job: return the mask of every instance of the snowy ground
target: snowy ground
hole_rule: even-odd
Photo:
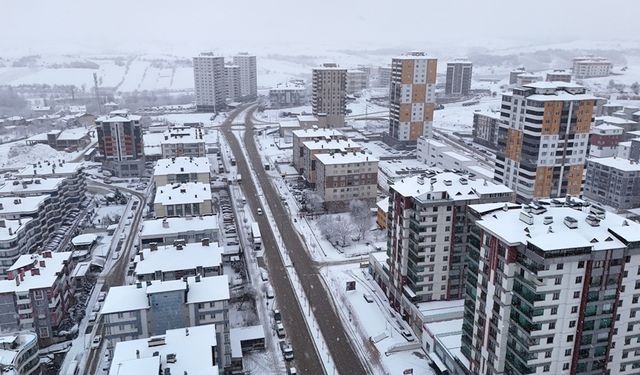
[[[455,103],[445,104],[443,109],[434,111],[434,119],[433,123],[435,128],[446,131],[451,132],[471,133],[473,126],[473,113],[477,111],[485,112],[498,111],[501,104],[501,98],[499,95],[495,97],[483,97],[479,99],[480,103],[468,106],[462,106],[462,103]]]
[[[27,145],[25,141],[14,141],[16,142],[5,143],[0,145],[0,168],[11,168],[20,169],[27,165],[38,161],[57,160],[64,160],[68,161],[73,159],[80,155],[80,152],[71,152],[57,151],[49,146],[42,144],[36,144],[32,146]]]
[[[413,375],[432,375],[436,373],[429,367],[424,350],[419,347],[386,355],[387,351],[395,346],[400,345],[411,344],[400,333],[403,329],[407,329],[403,321],[389,306],[389,302],[365,269],[359,268],[359,264],[355,264],[325,267],[322,273],[325,278],[327,285],[334,293],[335,305],[348,327],[348,333],[359,346],[359,350],[370,360],[371,365],[381,373],[394,374],[401,374],[408,369],[413,369]],[[346,291],[346,281],[356,281],[356,291]],[[387,337],[374,344],[369,339],[381,335]],[[374,299],[374,303],[368,303],[364,298],[364,294],[369,294]]]

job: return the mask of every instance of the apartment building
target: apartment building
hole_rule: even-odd
[[[458,59],[447,63],[445,90],[445,94],[451,96],[468,96],[471,88],[472,70],[473,66],[472,62],[464,59]]]
[[[546,81],[549,82],[571,82],[572,75],[569,71],[562,69],[556,69],[551,72],[548,72],[546,76]]]
[[[518,67],[510,72],[509,79],[509,83],[510,85],[514,85],[517,84],[519,75],[520,75],[527,72],[526,71],[525,67]]]
[[[218,112],[224,109],[226,105],[225,99],[227,94],[224,57],[215,55],[214,53],[209,52],[207,53],[202,53],[198,56],[193,58],[194,82],[197,110],[201,112]]]
[[[346,107],[346,99],[347,69],[341,68],[336,64],[332,63],[326,63],[321,66],[312,70],[312,111],[314,115],[326,114],[328,126],[332,128],[339,127],[343,127],[345,123]]]
[[[50,344],[66,314],[73,303],[74,284],[70,282],[69,276],[75,265],[71,256],[73,252],[55,252],[46,251],[41,254],[25,254],[20,256],[13,265],[6,272],[7,280],[0,280],[0,306],[2,306],[0,317],[0,328],[5,332],[14,332],[20,330],[30,330],[37,333],[40,344],[44,346]]]
[[[307,89],[303,81],[294,81],[281,84],[279,84],[269,90],[269,102],[271,108],[281,108],[301,106],[307,104],[308,97],[307,96]]]
[[[148,338],[119,342],[115,345],[109,374],[120,375],[173,374],[177,375],[188,374],[217,374],[221,373],[218,363],[220,362],[218,345],[217,328],[214,324],[167,330],[165,334]]]
[[[245,52],[241,52],[232,57],[233,64],[239,66],[240,70],[240,97],[251,100],[257,97],[257,67],[256,56]]]
[[[577,80],[578,79],[597,77],[604,77],[609,76],[612,66],[611,61],[603,57],[589,56],[583,56],[573,58],[573,74]]]
[[[348,69],[346,75],[347,79],[346,90],[347,94],[353,95],[360,92],[368,87],[369,75],[365,71],[357,69]]]
[[[36,334],[32,332],[26,331],[24,332],[8,334],[0,337],[0,352],[2,352],[2,356],[0,356],[0,368],[12,375],[41,375],[40,362],[38,351],[38,338]]]
[[[241,96],[241,71],[240,66],[228,64],[224,66],[225,73],[226,87],[226,98],[232,101],[240,100]]]
[[[32,224],[33,220],[29,218],[12,220],[4,218],[0,220],[0,271],[5,278],[6,272],[17,260],[23,254],[28,253],[30,249],[36,245],[35,235],[39,229]]]
[[[514,190],[518,201],[527,201],[536,198],[563,197],[567,195],[579,196],[582,191],[582,180],[588,147],[595,97],[587,93],[584,87],[570,83],[554,82],[538,82],[516,88],[502,96],[501,117],[495,168],[495,181],[506,185]]]
[[[492,150],[496,150],[498,145],[498,133],[500,117],[500,113],[496,114],[488,112],[475,112],[473,115],[473,132],[472,130],[474,144],[475,143],[482,145]]]
[[[214,242],[210,242],[207,238],[198,243],[186,243],[179,241],[172,245],[160,246],[152,242],[149,248],[142,249],[134,260],[135,266],[134,274],[138,281],[158,280],[162,281],[179,280],[186,276],[194,276],[199,275],[205,277],[222,275],[222,256],[225,249]]]
[[[617,374],[636,373],[640,344],[637,340],[640,320],[636,315],[640,284],[640,250],[636,245],[640,239],[640,224],[593,207],[589,209],[571,208],[559,204],[498,207],[490,205],[469,206],[472,223],[467,250],[466,296],[461,351],[468,360],[471,374]]]
[[[126,110],[116,110],[109,113],[109,115],[98,117],[96,120],[96,129],[98,137],[98,148],[103,159],[103,167],[109,170],[115,175],[119,177],[137,177],[141,176],[144,169],[143,141],[141,123],[140,124],[141,117],[137,115],[132,115]]]
[[[410,143],[415,143],[421,135],[431,135],[431,124],[433,120],[433,114],[435,103],[435,94],[437,59],[428,56],[423,52],[410,52],[403,56],[393,58],[391,67],[390,100],[390,112],[389,135],[391,142]]]
[[[531,84],[537,82],[543,81],[543,78],[541,74],[534,73],[528,72],[524,72],[519,74],[518,74],[516,83],[519,87],[520,86]]]
[[[163,133],[163,138],[161,141],[161,148],[162,158],[167,159],[183,156],[186,157],[206,157],[206,143],[203,137],[203,132],[202,128],[183,126],[176,127],[173,127]]]
[[[147,281],[125,286],[111,287],[104,302],[101,312],[104,326],[104,337],[112,345],[164,334],[173,330],[215,324],[215,339],[221,344],[217,347],[216,356],[218,365],[223,368],[230,363],[229,322],[228,309],[229,297],[229,281],[226,275],[206,277],[197,276],[168,281]]]
[[[317,156],[323,154],[355,152],[360,152],[362,149],[358,143],[348,140],[317,140],[303,142],[301,149],[302,149],[300,158],[301,166],[298,171],[311,186],[315,186],[317,177]]]
[[[360,152],[350,152],[348,153],[316,154],[317,177],[316,190],[323,200],[325,208],[330,212],[344,211],[348,210],[350,201],[361,200],[365,202],[371,207],[375,206],[377,194],[378,159]]]
[[[479,203],[498,203],[509,202],[512,198],[512,190],[502,185],[479,179],[470,179],[467,175],[448,172],[442,172],[407,178],[391,186],[387,219],[388,237],[387,245],[386,274],[380,279],[393,308],[400,312],[416,331],[421,331],[419,317],[420,303],[435,300],[450,300],[464,298],[465,260],[469,231],[466,215],[467,205]]]
[[[587,162],[587,167],[584,190],[584,198],[597,202],[605,206],[621,211],[640,207],[640,165],[637,161],[629,160],[617,157],[605,157],[601,158],[590,158]]]
[[[426,166],[438,168],[444,170],[452,170],[465,172],[475,177],[493,180],[494,176],[494,170],[481,165],[474,159],[454,150],[452,147],[441,142],[423,136],[418,139],[416,154],[417,154],[417,160],[425,164]]]
[[[379,66],[377,69],[377,79],[376,81],[377,87],[382,87],[386,88],[390,86],[391,80],[392,69],[391,66],[386,65],[388,66]]]
[[[209,215],[213,214],[212,209],[212,197],[209,183],[190,182],[186,183],[179,183],[161,186],[157,188],[154,203],[154,213],[156,218],[180,216],[192,216]]]
[[[303,167],[304,161],[304,155],[303,143],[309,141],[314,141],[316,140],[321,141],[342,140],[346,140],[347,138],[344,134],[339,131],[334,129],[314,128],[306,128],[292,131],[293,164],[295,169],[300,173]]]
[[[147,220],[143,221],[140,229],[139,240],[139,248],[149,248],[153,242],[158,246],[171,245],[180,240],[186,243],[200,242],[205,239],[209,239],[212,242],[217,242],[220,237],[219,221],[217,215],[204,216],[168,217],[164,218]]]
[[[157,161],[154,170],[154,183],[158,186],[179,183],[198,182],[206,184],[210,182],[210,176],[211,166],[208,157],[175,157],[168,159],[161,159]]]
[[[606,124],[592,126],[589,141],[589,156],[599,158],[616,156],[619,142],[624,141],[624,129],[618,126]]]
[[[76,151],[81,150],[91,143],[91,138],[90,134],[92,131],[84,127],[80,128],[57,130],[52,130],[46,133],[37,134],[26,139],[26,143],[29,145],[38,144],[46,144],[58,151]],[[95,120],[92,120],[90,126],[92,126]]]

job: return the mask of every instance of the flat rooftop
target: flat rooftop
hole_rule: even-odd
[[[170,217],[170,218],[147,220],[143,221],[140,236],[141,239],[162,237],[185,233],[200,232],[210,230],[218,230],[219,226],[218,217],[215,215],[208,215],[210,216],[187,217]]]
[[[13,273],[13,279],[0,280],[0,293],[22,293],[27,292],[32,289],[39,289],[52,287],[65,265],[71,260],[72,252],[46,252],[40,255],[36,254],[25,254],[20,256],[12,266],[6,271]],[[20,269],[24,270],[23,276],[20,276]]]
[[[172,374],[180,375],[184,374],[201,375],[218,375],[218,369],[213,360],[214,349],[217,345],[215,324],[169,330],[163,335],[142,339],[118,342],[115,348],[109,373],[121,375],[157,375],[160,368],[169,369]],[[175,361],[168,361],[168,355],[175,354]],[[156,351],[159,355],[155,356]]]
[[[210,163],[207,157],[176,157],[169,159],[161,159],[157,161],[154,170],[154,176],[158,176],[178,174],[189,173],[210,173]]]
[[[44,194],[45,195],[40,195],[24,197],[0,197],[0,217],[11,215],[30,214],[38,212],[50,195]]]
[[[490,194],[508,194],[513,193],[511,189],[503,185],[492,182],[485,179],[469,179],[468,175],[463,175],[451,172],[444,172],[418,176],[414,176],[402,179],[390,186],[393,189],[404,196],[422,197],[435,192],[446,192],[448,200],[466,200],[475,199]]]
[[[24,218],[22,219],[14,219],[16,220],[8,219],[0,219],[0,241],[9,241],[17,239],[20,236],[24,235],[24,231],[27,223],[28,223],[33,219],[29,218]]]
[[[616,157],[608,157],[604,158],[592,158],[588,159],[590,163],[597,164],[611,168],[627,172],[640,172],[640,163],[636,162],[627,159]]]
[[[328,140],[308,141],[303,142],[304,147],[313,150],[320,150],[324,149],[329,150],[339,150],[356,149],[360,149],[361,147],[358,143],[353,141],[340,139],[326,139]]]
[[[189,182],[190,183],[182,183],[166,185],[162,186],[157,189],[154,202],[155,204],[170,205],[196,203],[201,203],[206,201],[210,201],[212,197],[209,184]]]
[[[302,129],[293,131],[292,134],[300,138],[311,138],[334,137],[339,137],[343,136],[343,133],[339,131],[334,129],[323,128],[319,128],[315,129],[313,128],[311,129]]]
[[[4,185],[0,186],[0,196],[29,194],[27,195],[44,194],[57,191],[60,186],[64,182],[65,178],[25,178],[17,180],[7,180]]]
[[[607,212],[605,216],[600,219],[597,226],[591,225],[586,221],[587,217],[594,217],[586,210],[580,210],[568,207],[562,207],[542,206],[547,210],[540,214],[527,213],[523,210],[524,206],[515,205],[505,209],[498,209],[492,212],[487,212],[475,223],[483,229],[501,238],[510,245],[515,245],[531,243],[544,251],[574,248],[590,248],[595,251],[599,250],[620,249],[626,246],[618,237],[630,242],[640,241],[640,225],[621,216]],[[567,217],[574,218],[576,228],[570,228],[564,223]],[[521,220],[522,215],[529,215],[533,224],[529,224]],[[473,204],[470,209],[475,209]]]
[[[326,154],[319,154],[315,156],[318,162],[327,165],[334,165],[347,164],[360,163],[377,162],[380,160],[372,155],[364,154],[359,152],[353,153],[354,152],[349,152],[344,154],[340,153]]]
[[[80,171],[83,166],[83,163],[79,163],[67,162],[63,160],[49,160],[51,161],[46,161],[30,164],[16,173],[16,176],[21,177],[35,177],[39,176],[46,177],[70,176]]]
[[[221,276],[202,277],[198,276],[190,277],[185,282],[183,279],[166,281],[157,280],[146,282],[139,282],[135,284],[115,287],[110,288],[100,313],[103,315],[145,309],[149,308],[149,302],[148,295],[154,293],[170,291],[183,290],[187,293],[186,304],[194,303],[211,302],[224,300],[228,300],[230,296],[228,275],[219,275]]]
[[[224,249],[214,242],[210,242],[209,246],[205,246],[200,243],[188,243],[183,245],[180,251],[175,245],[159,246],[157,250],[152,250],[148,248],[142,250],[142,256],[138,255],[136,261],[135,273],[138,275],[153,274],[157,271],[168,272],[186,270],[194,270],[198,267],[220,267],[222,263],[222,256]]]
[[[203,130],[199,128],[185,127],[174,127],[163,133],[162,144],[173,144],[196,143],[205,143],[203,136]]]

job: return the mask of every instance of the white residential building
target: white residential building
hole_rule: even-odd
[[[188,183],[179,183],[161,186],[157,188],[154,203],[154,213],[156,218],[180,216],[187,216],[212,215],[212,197],[209,183],[190,182]]]
[[[257,97],[257,64],[255,55],[251,55],[246,52],[241,52],[234,56],[233,57],[233,64],[239,66],[240,70],[240,94],[242,98],[253,99]]]
[[[38,336],[32,332],[26,331],[25,332],[9,334],[0,337],[0,368],[9,375],[41,375],[40,361],[38,353]]]
[[[163,133],[163,139],[161,142],[161,146],[162,158],[170,158],[182,156],[189,157],[206,157],[206,144],[203,136],[203,132],[202,128],[181,126],[179,127],[174,127]]]
[[[154,183],[158,186],[177,183],[198,182],[206,184],[210,182],[210,176],[211,166],[208,157],[175,157],[171,158],[158,160],[154,169]]]
[[[224,64],[224,57],[215,55],[212,53],[202,53],[198,56],[193,58],[194,80],[196,100],[196,106],[198,111],[213,112],[219,112],[225,108],[225,100],[227,92]]]
[[[140,248],[148,248],[151,243],[155,243],[159,246],[168,245],[172,245],[176,240],[181,240],[187,243],[195,242],[199,242],[206,238],[213,242],[217,242],[219,238],[219,223],[217,215],[191,217],[193,216],[180,217],[170,217],[143,221],[141,227],[139,236],[140,240]]]
[[[194,276],[199,275],[205,277],[222,275],[222,256],[224,249],[215,242],[211,242],[207,239],[203,239],[200,243],[177,243],[173,245],[161,246],[152,243],[150,247],[141,250],[134,260],[135,266],[135,275],[138,281],[160,280],[165,281],[180,279],[186,276]]]
[[[312,106],[313,114],[317,116],[322,114],[326,114],[328,127],[334,128],[337,127],[343,127],[345,122],[346,108],[347,69],[341,68],[336,64],[332,63],[326,63],[321,66],[312,70]]]
[[[603,57],[589,56],[585,56],[581,57],[575,57],[573,60],[573,74],[576,79],[599,77],[604,77],[609,76],[612,66],[611,61]]]

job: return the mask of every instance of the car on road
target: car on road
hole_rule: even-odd
[[[106,299],[107,293],[108,292],[100,292],[98,296],[98,302],[102,302]]]
[[[287,370],[287,374],[290,375],[296,375],[298,374],[296,368],[294,367],[289,367]]]
[[[274,292],[271,286],[268,286],[265,293],[267,299],[273,299],[274,297]]]
[[[89,322],[92,323],[96,321],[98,316],[97,312],[92,312],[89,316]]]
[[[263,213],[262,209],[261,208],[257,208],[257,213],[258,215],[262,215]]]
[[[96,312],[96,313],[100,311],[101,307],[101,303],[97,303],[93,306],[92,311],[92,312]]]
[[[267,281],[269,280],[267,271],[263,269],[261,269],[260,272],[260,276],[262,280],[263,281]]]
[[[294,359],[294,355],[293,350],[290,344],[286,343],[285,341],[281,341],[280,344],[279,343],[284,358],[286,361],[290,361]]]
[[[415,341],[415,337],[414,337],[412,332],[406,329],[401,331],[401,335],[408,341],[411,342]]]
[[[274,309],[273,311],[274,319],[276,323],[281,323],[281,314],[279,309]]]
[[[101,342],[102,337],[99,335],[98,335],[94,337],[91,344],[91,349],[95,349],[99,347]]]
[[[276,323],[276,332],[278,337],[281,338],[285,338],[286,336],[286,332],[284,327],[282,323],[281,322],[277,322],[279,323]]]

